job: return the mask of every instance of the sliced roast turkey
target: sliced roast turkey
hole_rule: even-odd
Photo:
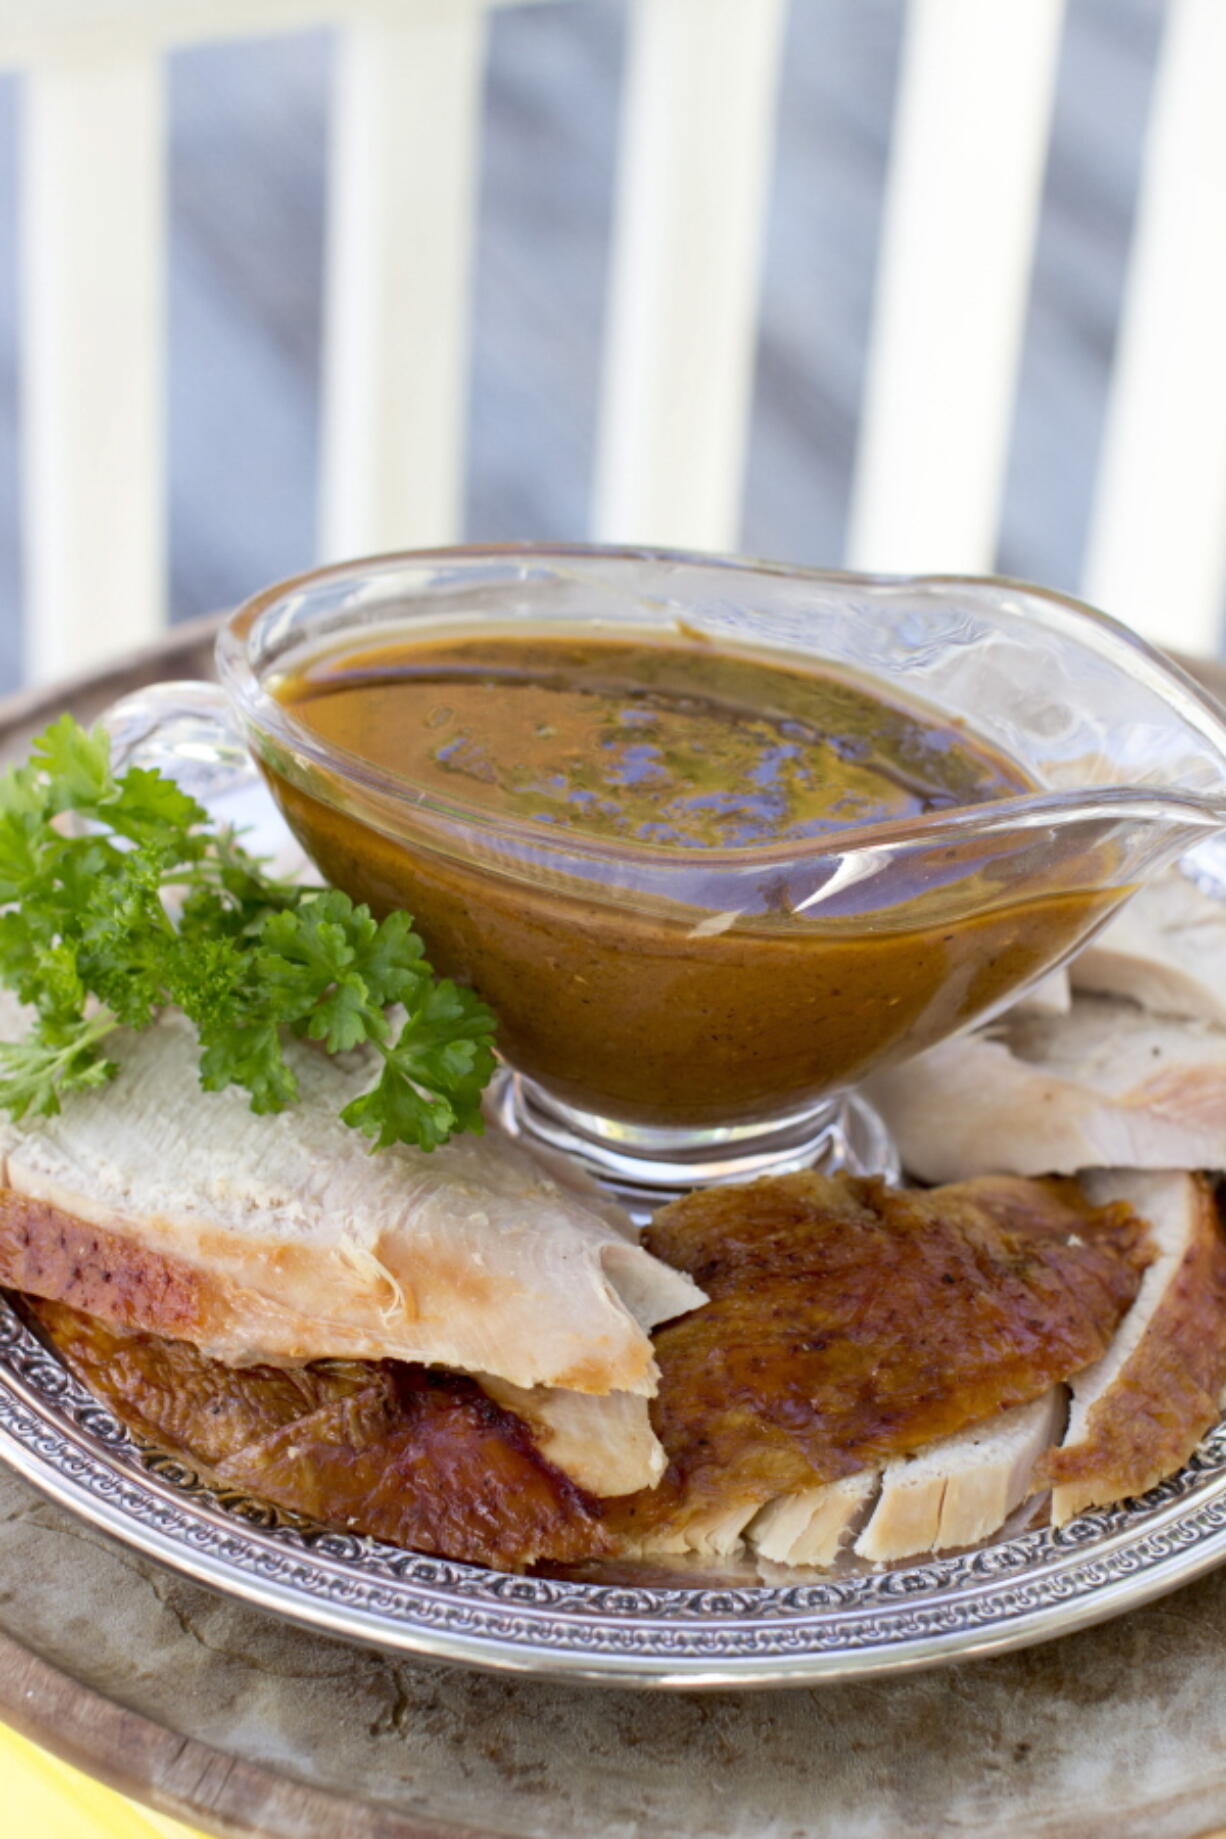
[[[1153,1016],[1124,999],[1081,995],[1065,1016],[1012,1011],[988,1033],[970,1034],[941,1044],[907,1064],[876,1075],[865,1088],[893,1134],[905,1167],[922,1181],[945,1182],[1000,1171],[1029,1175],[1068,1174],[1093,1167],[1208,1169],[1226,1167],[1226,1030],[1195,1021]]]
[[[1052,1485],[1052,1519],[1059,1525],[1088,1508],[1142,1494],[1183,1466],[1203,1434],[1218,1419],[1226,1371],[1226,1244],[1212,1192],[1204,1179],[1181,1173],[1103,1171],[1083,1180],[1088,1197],[1100,1203],[1124,1201],[1146,1220],[1154,1256],[1135,1299],[1104,1356],[1072,1378],[1073,1402],[1062,1444],[1040,1464],[1042,1479]]]
[[[1127,997],[1151,1013],[1204,1021],[1226,1028],[1226,902],[1206,892],[1177,866],[1141,889],[1071,963],[1067,972],[1074,990]]]
[[[663,1464],[646,1409],[658,1379],[649,1329],[703,1301],[697,1285],[641,1248],[628,1223],[498,1132],[458,1138],[429,1154],[400,1145],[375,1156],[337,1114],[373,1077],[361,1054],[342,1064],[301,1042],[289,1046],[302,1100],[283,1115],[255,1116],[241,1091],[202,1092],[191,1025],[173,1014],[140,1035],[119,1033],[111,1050],[120,1072],[107,1088],[75,1095],[58,1116],[0,1124],[0,1284],[66,1303],[111,1324],[185,1340],[230,1365],[393,1359],[455,1370],[506,1385],[552,1455],[571,1462],[581,1485],[599,1494],[652,1485]]]

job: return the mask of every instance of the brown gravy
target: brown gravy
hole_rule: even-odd
[[[874,1065],[918,1051],[974,1019],[1069,950],[1121,896],[1097,851],[1036,886],[1033,831],[1010,844],[952,841],[939,858],[892,868],[890,907],[801,913],[752,874],[757,901],[723,914],[621,890],[609,876],[586,880],[441,846],[415,832],[396,837],[350,784],[339,810],[317,769],[302,773],[264,760],[285,815],[327,878],[377,911],[409,910],[439,971],[473,984],[499,1015],[499,1043],[512,1065],[581,1110],[655,1126],[707,1126],[769,1116],[853,1083]],[[890,700],[872,683],[680,639],[666,644],[513,636],[496,634],[319,653],[276,691],[301,726],[442,802],[477,808],[555,839],[590,837],[636,857],[693,857],[792,842],[802,849],[848,831],[1033,790],[1022,769],[949,719]]]
[[[374,650],[328,654],[281,686],[280,697],[318,735],[436,795],[502,815],[641,845],[723,849],[816,838],[845,829],[975,803],[1033,789],[1020,768],[952,722],[886,701],[876,689],[830,673],[808,671],[703,645],[534,637],[390,645]]]

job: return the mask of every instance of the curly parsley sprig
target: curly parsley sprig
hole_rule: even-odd
[[[470,991],[435,977],[408,914],[394,913],[381,922],[340,892],[278,882],[171,779],[135,766],[116,777],[105,730],[86,731],[65,714],[35,741],[29,761],[0,776],[0,980],[34,1011],[34,1024],[23,1041],[0,1044],[0,1104],[15,1116],[55,1114],[64,1095],[104,1084],[118,1069],[105,1056],[105,1039],[119,1026],[143,1030],[167,1007],[178,1006],[194,1023],[201,1047],[200,1078],[207,1091],[239,1084],[260,1114],[283,1110],[298,1097],[298,1080],[283,1051],[287,1032],[309,1038],[334,1055],[368,1043],[382,1062],[377,1082],[340,1114],[381,1148],[400,1141],[431,1150],[459,1130],[481,1130],[480,1097],[494,1067],[492,1013]]]

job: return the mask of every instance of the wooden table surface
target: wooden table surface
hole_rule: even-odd
[[[889,1681],[785,1692],[663,1695],[550,1684],[391,1658],[304,1632],[177,1577],[94,1532],[0,1467],[0,1717],[94,1774],[212,1833],[284,1839],[892,1839],[961,1834],[1028,1839],[1197,1839],[1226,1828],[1226,1570],[1112,1623],[1026,1652]],[[67,702],[86,716],[138,682],[205,672],[210,627],[198,625],[105,677],[0,707],[0,741],[12,745]]]

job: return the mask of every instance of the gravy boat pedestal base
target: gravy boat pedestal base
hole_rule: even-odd
[[[874,1108],[855,1090],[826,1098],[804,1109],[736,1128],[668,1131],[594,1117],[559,1102],[529,1080],[503,1066],[489,1090],[487,1109],[503,1130],[535,1150],[564,1157],[622,1202],[641,1226],[663,1205],[699,1187],[730,1184],[812,1168],[824,1174],[878,1175],[892,1182],[900,1177],[900,1164],[890,1135]]]

